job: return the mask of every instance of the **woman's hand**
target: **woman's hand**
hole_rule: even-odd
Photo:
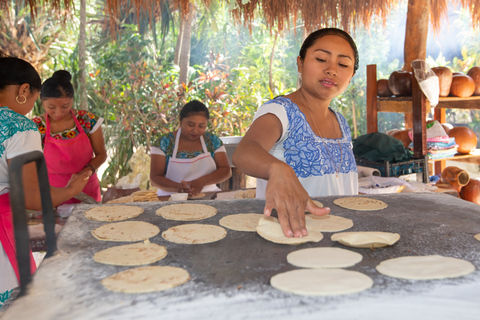
[[[270,216],[273,209],[276,209],[279,222],[286,237],[295,237],[299,238],[308,235],[305,225],[305,209],[315,215],[325,215],[330,213],[330,208],[321,208],[315,205],[299,181],[292,168],[284,163],[274,163],[271,168],[269,178],[266,189],[265,196],[266,202],[264,210],[265,215]]]
[[[87,168],[87,170],[83,170],[76,174],[73,174],[64,189],[68,189],[72,191],[75,195],[79,193],[83,190],[89,179],[92,174],[92,171]]]
[[[178,185],[177,191],[180,193],[190,193],[191,191],[189,184],[189,182],[185,181],[181,181]]]
[[[189,186],[189,195],[192,196],[198,195],[202,190],[205,186],[206,184],[202,178],[201,178],[187,182]]]

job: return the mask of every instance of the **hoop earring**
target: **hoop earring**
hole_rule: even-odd
[[[26,103],[27,99],[26,96],[22,95],[22,96],[24,99],[24,101],[23,102],[19,101],[19,96],[16,96],[16,101],[18,104],[22,104]]]

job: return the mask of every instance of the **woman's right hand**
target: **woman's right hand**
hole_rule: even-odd
[[[87,170],[82,173],[77,174],[73,174],[65,187],[65,189],[67,189],[72,190],[72,191],[75,195],[79,194],[83,190],[89,179],[92,174],[92,170]]]
[[[264,210],[264,214],[269,216],[274,208],[277,211],[278,219],[286,237],[295,237],[299,238],[308,235],[305,225],[305,209],[315,215],[325,215],[330,213],[330,208],[321,208],[315,205],[301,184],[292,168],[286,164],[279,162],[272,165],[266,189],[265,196],[266,202]]]

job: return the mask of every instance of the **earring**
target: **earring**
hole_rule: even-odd
[[[16,101],[18,104],[22,104],[26,103],[27,99],[26,96],[22,95],[21,95],[24,99],[24,100],[23,102],[19,101],[19,96],[16,96]]]

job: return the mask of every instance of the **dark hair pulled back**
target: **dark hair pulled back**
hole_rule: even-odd
[[[14,57],[7,57],[3,52],[0,58],[0,91],[2,91],[6,86],[11,85],[21,85],[27,83],[30,85],[30,92],[39,91],[41,87],[41,81],[40,77],[38,73],[32,65],[28,62],[24,60]]]
[[[203,113],[204,116],[208,119],[209,119],[209,111],[207,107],[201,102],[197,100],[192,100],[184,105],[180,112],[180,120],[190,116],[191,114],[198,113]]]
[[[306,51],[319,39],[325,36],[332,35],[338,36],[346,40],[349,44],[354,52],[354,73],[356,72],[359,66],[359,59],[358,50],[354,41],[350,35],[346,32],[340,29],[336,28],[323,28],[310,33],[304,41],[300,50],[299,56],[303,60],[305,59]]]
[[[68,71],[64,70],[59,70],[54,73],[51,78],[48,79],[43,83],[40,94],[42,100],[50,98],[74,98],[74,90],[73,86],[71,82],[72,76]]]

